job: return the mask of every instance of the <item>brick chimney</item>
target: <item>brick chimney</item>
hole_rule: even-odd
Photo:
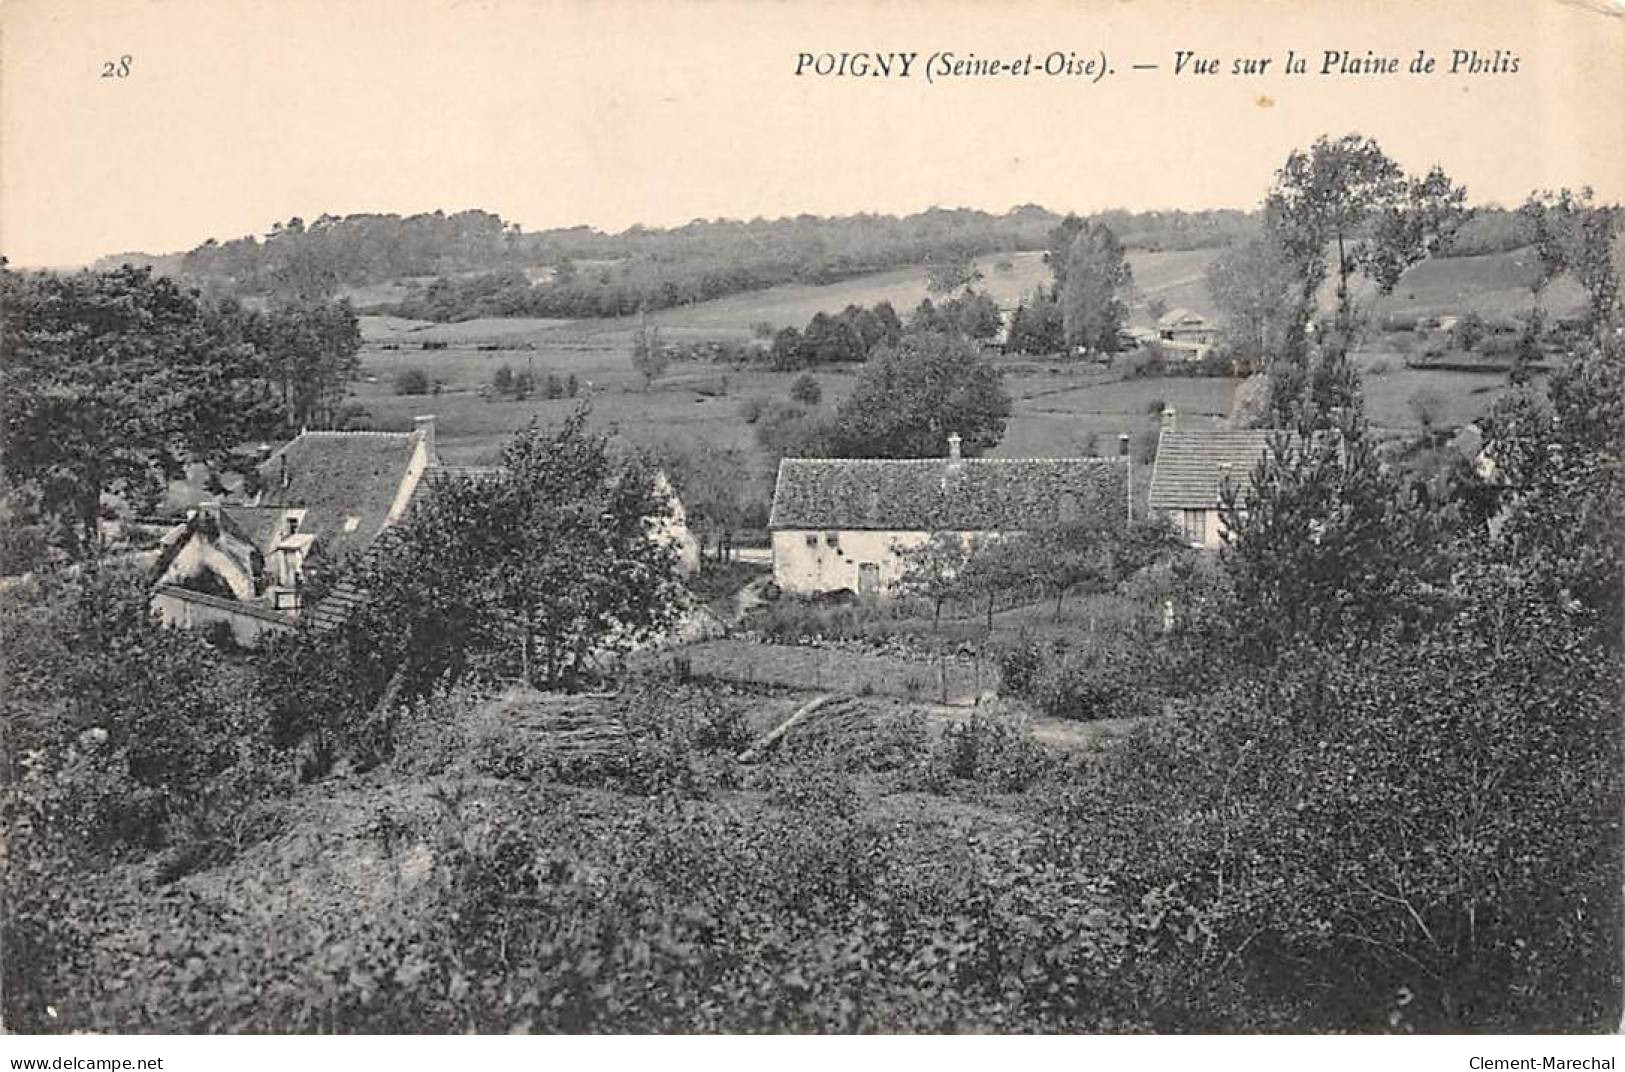
[[[436,443],[436,418],[433,414],[414,416],[414,432],[422,439],[425,444],[428,461],[432,465],[438,462]]]
[[[1163,409],[1160,414],[1161,420],[1161,432],[1166,433],[1174,433],[1177,429],[1177,410],[1170,406]]]

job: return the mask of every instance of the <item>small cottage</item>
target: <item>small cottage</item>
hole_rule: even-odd
[[[318,605],[307,608],[304,591],[307,568],[319,557],[330,562],[375,548],[377,538],[443,481],[474,478],[497,470],[442,465],[437,454],[433,416],[417,417],[412,432],[306,431],[261,462],[250,485],[257,489],[239,502],[204,501],[162,539],[153,605],[165,622],[191,628],[226,622],[238,642],[250,647],[267,631],[288,631],[306,614],[319,629],[341,624],[364,595],[345,583],[339,585]],[[683,509],[663,472],[655,473],[656,487],[671,501],[671,514],[654,520],[653,538],[673,545],[683,574],[693,573],[699,566],[699,546],[686,524]]]
[[[1149,509],[1153,515],[1163,513],[1192,546],[1216,551],[1224,541],[1224,528],[1220,513],[1222,491],[1228,484],[1242,490],[1248,486],[1253,469],[1265,454],[1274,431],[1264,430],[1178,432],[1176,410],[1164,409],[1149,491]]]
[[[906,566],[902,551],[928,542],[934,533],[950,532],[969,538],[1033,531],[1094,516],[1129,517],[1130,458],[1098,458],[968,459],[961,457],[959,436],[950,436],[948,457],[931,459],[785,459],[780,462],[770,519],[775,583],[786,593],[813,594],[846,590],[865,595],[883,593],[902,577]]]

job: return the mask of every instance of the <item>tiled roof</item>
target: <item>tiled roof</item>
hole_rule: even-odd
[[[227,529],[262,552],[267,551],[273,540],[282,534],[279,530],[284,512],[283,507],[248,506],[236,504],[228,504],[221,507],[221,521]]]
[[[1150,484],[1149,505],[1152,510],[1216,508],[1219,504],[1221,484],[1228,478],[1238,489],[1246,487],[1253,470],[1266,451],[1271,437],[1278,433],[1267,430],[1164,432],[1160,436]]]
[[[259,502],[260,507],[298,507],[308,510],[299,530],[316,534],[322,556],[366,547],[382,529],[406,472],[418,438],[412,433],[306,431],[272,455],[259,469],[264,490]],[[354,525],[345,524],[351,517],[357,519]]]
[[[317,630],[328,631],[338,628],[367,600],[367,592],[351,581],[341,581],[309,613],[310,622]],[[403,518],[407,516],[432,494],[435,487],[448,480],[463,480],[491,476],[501,471],[495,467],[485,467],[433,465],[425,469],[423,477],[414,488]],[[387,541],[371,544],[366,554],[367,558],[379,553]]]
[[[1102,516],[1127,518],[1129,467],[1127,458],[1105,458],[967,459],[954,463],[942,458],[899,460],[861,459],[783,459],[780,464],[769,527],[775,529],[938,531],[1017,531],[1041,528],[1078,517]]]

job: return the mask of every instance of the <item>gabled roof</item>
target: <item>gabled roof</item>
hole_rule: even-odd
[[[1246,488],[1255,467],[1265,453],[1275,432],[1268,430],[1216,431],[1164,432],[1160,434],[1149,494],[1149,507],[1154,510],[1216,508],[1220,502],[1220,489],[1227,478],[1236,488]]]
[[[280,536],[284,507],[249,506],[238,504],[227,504],[222,506],[220,511],[223,527],[262,552],[267,551],[276,537]]]
[[[314,533],[323,556],[366,547],[385,525],[420,437],[415,432],[397,433],[338,431],[305,431],[270,457],[258,468],[263,488],[258,507],[301,508],[308,510],[299,530]],[[354,525],[345,524],[351,517],[357,519]]]
[[[937,531],[1030,531],[1077,518],[1099,516],[1126,518],[1128,503],[1128,458],[967,459],[955,463],[943,458],[896,460],[868,459],[782,459],[769,524],[770,529]]]
[[[1186,308],[1181,307],[1169,311],[1157,320],[1158,327],[1169,328],[1184,326],[1207,325],[1207,318]]]

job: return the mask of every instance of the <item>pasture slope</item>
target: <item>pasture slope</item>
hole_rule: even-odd
[[[640,442],[704,440],[750,452],[767,465],[739,411],[746,397],[786,398],[792,374],[677,363],[646,392],[629,363],[629,348],[637,318],[610,320],[483,319],[449,324],[364,316],[363,377],[355,392],[379,428],[407,428],[414,413],[434,412],[440,417],[442,452],[453,462],[489,460],[508,436],[534,419],[551,424],[576,407],[576,399],[510,401],[481,397],[480,390],[503,363],[538,378],[576,376],[584,397],[591,397],[595,422]],[[1098,368],[1014,360],[1007,362],[1007,384],[1016,404],[999,456],[1042,456],[1114,451],[1119,434],[1129,434],[1141,454],[1155,441],[1155,411],[1165,403],[1179,409],[1183,428],[1219,427],[1231,410],[1236,380],[1188,378],[1130,380]],[[749,339],[755,325],[802,326],[817,312],[890,301],[903,316],[927,295],[923,266],[876,273],[823,286],[787,285],[649,314],[669,342]],[[1364,291],[1361,302],[1377,317],[1398,313],[1433,315],[1471,310],[1508,317],[1531,306],[1538,265],[1531,249],[1502,254],[1428,261],[1411,270],[1388,297]],[[1431,414],[1450,425],[1480,416],[1505,388],[1501,377],[1406,368],[1401,353],[1378,346],[1360,355],[1370,415],[1380,428],[1396,433],[1420,427],[1418,395],[1432,399]],[[1135,283],[1130,303],[1131,323],[1146,324],[1151,299],[1212,315],[1203,274],[1218,251],[1130,252]],[[1050,279],[1042,252],[1030,251],[981,259],[982,287],[1008,305]],[[856,369],[817,370],[825,410],[832,410],[850,391]],[[420,368],[441,387],[434,397],[395,395],[393,378],[408,368]],[[1573,310],[1579,298],[1574,282],[1559,278],[1539,296],[1553,312]],[[426,342],[446,349],[422,350]]]

